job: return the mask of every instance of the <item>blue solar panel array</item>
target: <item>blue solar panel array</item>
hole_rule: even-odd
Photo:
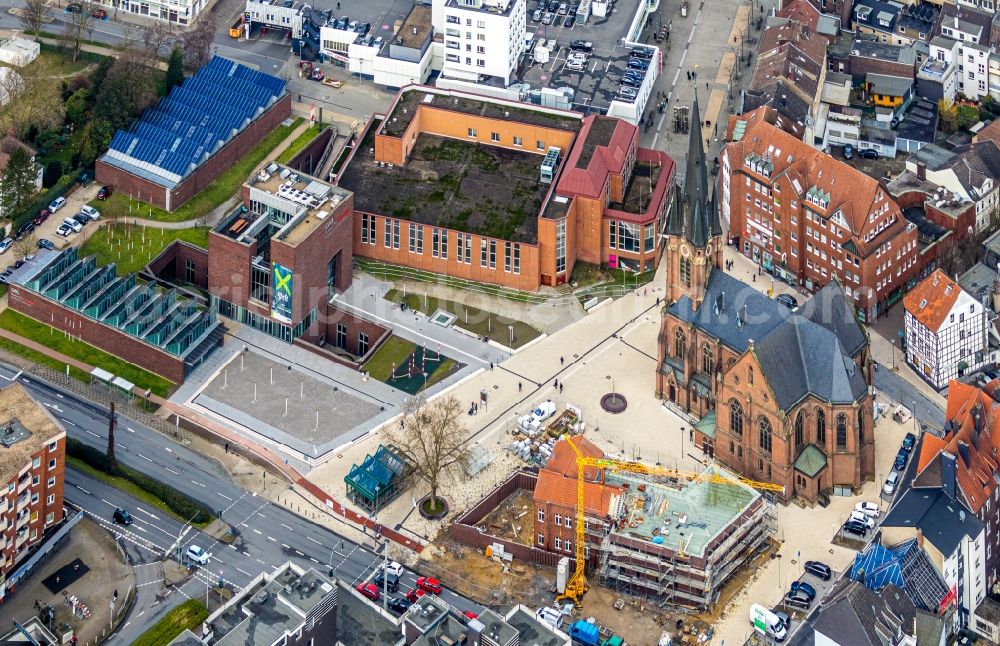
[[[173,88],[169,96],[147,111],[127,130],[117,131],[109,148],[109,159],[138,164],[146,170],[176,184],[195,169],[283,95],[286,81],[224,58],[216,56],[181,85]]]

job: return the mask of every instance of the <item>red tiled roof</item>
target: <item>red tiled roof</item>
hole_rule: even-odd
[[[549,503],[568,508],[575,508],[577,504],[577,479],[562,476],[554,472],[542,469],[539,473],[534,495],[535,503]],[[622,492],[621,487],[591,482],[584,482],[584,500],[585,510],[588,515],[603,517],[609,514],[614,497]]]
[[[577,435],[561,440],[555,444],[552,454],[544,469],[554,472],[560,475],[575,478],[577,477],[576,452],[567,444],[572,441],[584,457],[599,458],[605,457],[604,452],[594,444],[581,435]],[[589,480],[596,480],[600,470],[595,467],[585,469],[585,477]]]
[[[916,471],[919,474],[925,469],[947,444],[944,440],[928,433],[924,434],[917,466]]]
[[[562,195],[570,196],[579,195],[595,198],[599,197],[610,173],[622,174],[633,142],[637,137],[638,129],[624,120],[601,116],[592,115],[584,118],[583,125],[566,162],[558,183],[558,192]],[[614,129],[606,144],[602,142],[595,146],[587,146],[588,138],[594,136],[595,126],[608,127],[613,125]],[[583,154],[589,154],[589,159],[582,164],[578,163]]]
[[[905,310],[926,327],[933,331],[938,331],[951,311],[961,292],[961,287],[941,270],[937,269],[929,276],[919,283],[904,296],[903,302]]]
[[[807,25],[815,32],[818,28],[820,13],[818,9],[806,0],[794,0],[784,4],[781,9],[776,12],[777,17],[791,19]]]

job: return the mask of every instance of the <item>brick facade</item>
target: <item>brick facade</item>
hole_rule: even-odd
[[[12,284],[8,294],[10,308],[47,325],[52,324],[59,329],[67,331],[82,341],[165,378],[176,384],[183,383],[185,376],[184,359],[152,346],[115,328],[103,324],[41,295]]]
[[[169,284],[183,283],[193,285],[201,289],[208,289],[208,269],[209,263],[207,250],[183,241],[178,240],[173,242],[148,264],[144,273],[156,280]]]
[[[337,357],[343,363],[351,363],[356,367],[374,352],[391,334],[391,330],[370,320],[355,316],[330,304],[323,304],[320,308],[319,316],[316,322],[300,339],[309,344],[321,345],[330,355],[341,349],[357,358],[357,362],[347,362],[345,358]],[[343,345],[338,345],[340,325],[342,327],[345,341]],[[362,334],[367,337],[367,349],[360,347]]]
[[[269,108],[177,185],[170,189],[111,165],[100,159],[95,163],[95,177],[99,183],[114,186],[116,191],[121,192],[165,210],[172,212],[208,186],[223,172],[239,161],[285,120],[291,116],[291,94],[286,93]]]

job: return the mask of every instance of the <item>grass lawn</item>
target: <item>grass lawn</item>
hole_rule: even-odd
[[[119,489],[139,500],[148,504],[182,522],[187,522],[188,518],[182,518],[171,510],[165,503],[152,493],[123,477],[115,476],[95,468],[78,458],[67,454],[66,459],[68,464],[82,472],[109,485]],[[207,526],[211,520],[203,523],[192,523],[192,525],[201,529]]]
[[[65,372],[66,365],[44,354],[10,340],[4,338],[0,338],[0,349],[7,351],[20,356],[36,364],[43,365],[60,372]],[[70,368],[70,375],[78,380],[87,382],[90,381],[90,375],[72,366]]]
[[[415,351],[416,347],[413,343],[395,336],[390,336],[375,353],[364,367],[371,377],[379,381],[388,382],[392,372],[393,364],[398,366]]]
[[[655,275],[655,270],[641,273],[625,272],[619,269],[606,269],[605,273],[607,278],[606,282],[597,283],[577,290],[574,294],[582,304],[592,298],[617,298],[635,289],[651,282]]]
[[[130,197],[125,191],[115,192],[108,200],[96,201],[89,203],[103,213],[117,211],[120,216],[137,217],[168,222],[195,220],[204,217],[234,195],[255,167],[269,157],[274,148],[284,141],[301,122],[303,118],[295,118],[290,126],[278,126],[263,139],[246,155],[190,200],[171,213]]]
[[[540,331],[524,322],[510,319],[490,312],[451,301],[425,295],[407,294],[404,300],[401,292],[392,288],[385,295],[385,299],[394,302],[405,301],[408,307],[429,315],[440,309],[452,313],[458,317],[453,324],[481,337],[485,336],[504,346],[518,348],[540,336]],[[512,344],[510,327],[512,325],[514,338]]]
[[[502,297],[516,302],[541,303],[546,301],[546,296],[540,294],[512,289],[484,283],[446,276],[430,272],[355,257],[354,260],[360,269],[385,280],[394,279],[406,279],[423,282],[437,283],[460,289]]]
[[[164,646],[172,641],[186,629],[190,629],[197,634],[198,628],[210,614],[201,599],[193,598],[185,601],[173,609],[134,642],[132,646]]]
[[[278,156],[277,162],[281,164],[286,164],[322,131],[326,126],[319,123],[315,123],[292,142],[286,150]]]
[[[172,382],[81,341],[68,337],[62,332],[11,309],[0,312],[0,327],[35,341],[63,354],[96,367],[102,368],[135,384],[141,388],[150,390],[160,396],[167,397],[175,386]],[[10,344],[17,347],[3,347],[32,360],[36,358],[20,353],[17,349],[29,350],[18,344]],[[65,370],[64,365],[45,356],[48,361],[42,362],[59,370]],[[35,356],[39,353],[31,351]]]
[[[100,228],[81,246],[80,257],[96,255],[98,264],[116,263],[119,276],[140,271],[172,242],[179,239],[203,248],[207,248],[209,227],[202,227],[174,230],[114,223]]]

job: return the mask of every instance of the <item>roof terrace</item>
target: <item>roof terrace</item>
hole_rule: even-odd
[[[617,210],[637,214],[644,214],[648,208],[651,202],[663,169],[662,165],[648,161],[637,161],[634,166],[633,171],[626,188],[623,203],[610,203],[609,208]]]
[[[453,91],[448,91],[421,86],[402,89],[392,109],[381,126],[381,134],[398,137],[404,133],[421,105],[431,106],[435,108],[491,118],[508,120],[562,130],[579,131],[583,116],[542,107],[533,107],[528,104],[489,98]]]
[[[510,241],[534,243],[537,239],[537,218],[549,186],[539,181],[543,155],[426,134],[419,136],[406,164],[399,166],[376,164],[373,154],[376,124],[368,131],[338,183],[354,193],[356,211],[389,215],[406,220]]]

